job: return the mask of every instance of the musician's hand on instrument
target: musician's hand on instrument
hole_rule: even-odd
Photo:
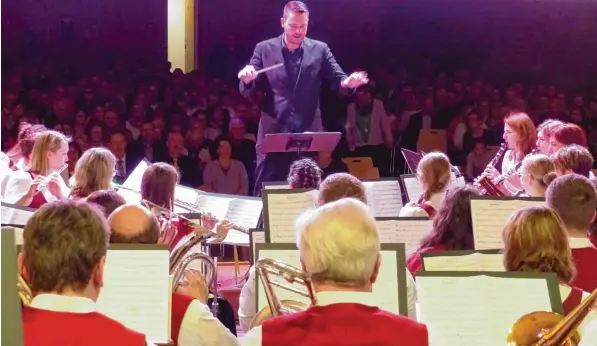
[[[198,300],[207,305],[209,294],[209,289],[206,281],[202,274],[198,271],[191,269],[186,269],[183,275],[186,281],[180,284],[176,290],[177,293],[185,294],[190,296]]]
[[[26,197],[33,197],[36,193],[40,184],[44,184],[46,178],[42,176],[38,176],[33,179],[32,183],[29,188],[28,192],[26,193]]]
[[[202,224],[206,229],[211,230],[215,228],[217,224],[217,218],[211,213],[207,212],[207,213],[202,214],[201,219]]]
[[[249,84],[250,83],[257,78],[258,75],[256,69],[255,71],[255,67],[251,65],[246,65],[238,74],[238,78],[244,82],[245,84]]]
[[[58,172],[54,172],[46,179],[50,180],[48,182],[48,189],[51,194],[60,199],[64,197],[63,191],[61,185],[63,182],[62,176],[57,173]]]
[[[494,167],[490,165],[488,165],[485,170],[483,174],[491,180],[495,179],[496,177],[500,175],[499,171]]]
[[[230,229],[234,228],[235,225],[231,222],[225,219],[217,223],[215,232],[217,233],[219,241],[224,240],[227,236]]]
[[[359,72],[354,72],[341,82],[341,86],[346,88],[353,89],[357,88],[364,84],[367,84],[369,80],[368,77],[367,73],[363,71]]]

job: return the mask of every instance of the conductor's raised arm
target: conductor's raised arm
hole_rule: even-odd
[[[324,51],[324,59],[322,65],[322,74],[323,78],[332,81],[332,88],[340,91],[344,93],[348,93],[352,92],[361,85],[368,83],[368,77],[366,72],[354,72],[347,76],[338,63],[332,53],[330,48],[326,44]]]
[[[252,56],[248,64],[240,71],[238,75],[239,80],[239,90],[243,97],[249,98],[255,89],[256,85],[255,80],[258,76],[257,71],[263,68],[262,55],[262,49],[263,45],[260,43],[258,43],[255,48]]]

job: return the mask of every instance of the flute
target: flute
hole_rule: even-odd
[[[37,186],[36,192],[40,192],[41,191],[47,187],[47,184],[52,180],[50,179],[51,173],[49,176]],[[54,171],[60,175],[68,166],[68,164],[64,164],[58,171]]]

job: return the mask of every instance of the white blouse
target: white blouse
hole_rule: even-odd
[[[421,207],[417,206],[418,202],[410,202],[401,209],[399,213],[399,217],[429,217],[430,215]],[[443,190],[432,194],[429,200],[424,202],[432,207],[437,211],[442,206],[445,199],[445,189]]]

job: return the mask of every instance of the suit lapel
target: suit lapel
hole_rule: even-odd
[[[313,47],[312,41],[309,39],[305,37],[303,41],[302,47],[303,49],[303,54],[296,81],[294,86],[293,91],[296,91],[296,89],[299,84],[304,66],[310,66],[312,57],[311,51]],[[308,61],[306,60],[309,59]]]

